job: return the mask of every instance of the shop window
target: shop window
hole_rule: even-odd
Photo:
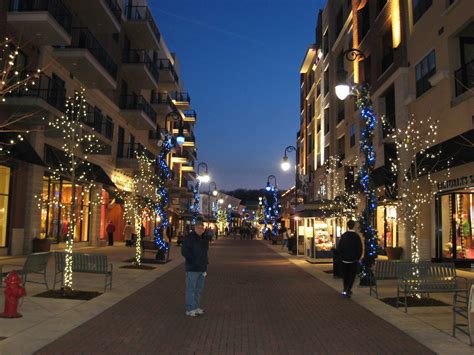
[[[442,257],[450,259],[474,259],[474,230],[472,224],[474,217],[474,193],[453,193],[440,196],[441,229],[441,237]]]
[[[9,194],[10,186],[10,168],[5,166],[0,166],[0,247],[7,247],[7,235],[8,213]]]
[[[392,205],[382,205],[377,207],[376,214],[376,225],[378,241],[379,246],[384,249],[388,247],[398,247],[398,233],[397,214],[397,210],[396,206]]]
[[[417,64],[415,68],[416,76],[416,94],[418,98],[420,96],[431,88],[431,85],[429,81],[429,78],[436,73],[436,61],[435,50],[433,50]]]

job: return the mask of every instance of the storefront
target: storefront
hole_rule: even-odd
[[[8,227],[9,209],[10,185],[10,179],[11,169],[6,166],[0,165],[0,248],[8,247],[7,242],[7,233]]]
[[[399,236],[397,216],[397,206],[394,204],[382,204],[377,206],[376,215],[376,225],[378,241],[378,245],[385,250],[387,247],[391,248],[399,246]]]

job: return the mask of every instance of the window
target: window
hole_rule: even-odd
[[[311,121],[312,122],[314,115],[314,109],[313,100],[312,98],[308,105],[307,116],[307,123],[308,125]]]
[[[430,7],[432,4],[432,0],[412,0],[413,16],[413,23],[415,24]]]
[[[371,57],[367,55],[366,59],[360,62],[360,72],[364,73],[363,74],[363,81],[364,81],[370,84],[371,80]]]
[[[436,65],[435,50],[433,50],[417,64],[415,68],[416,76],[416,89],[417,97],[420,96],[431,88],[431,84],[429,82],[430,77],[435,74],[436,70]]]
[[[324,149],[324,159],[327,163],[329,156],[329,145],[327,145]]]
[[[336,35],[336,39],[339,35],[339,34],[343,27],[343,11],[342,6],[338,13],[336,17],[335,29]]]
[[[369,4],[367,3],[364,8],[358,11],[358,17],[357,19],[359,27],[359,32],[358,30],[359,36],[359,43],[363,41],[362,40],[370,29],[370,19]]]
[[[345,112],[344,100],[338,100],[337,107],[338,107],[337,118],[337,122],[338,124],[342,121],[344,120]]]
[[[119,126],[118,137],[118,141],[117,158],[123,158],[124,156],[124,145],[125,135],[125,131],[123,127]]]
[[[384,73],[390,66],[393,62],[393,53],[392,32],[390,28],[383,36],[382,39],[382,68],[381,73]]]
[[[321,81],[318,81],[316,88],[316,98],[318,98],[320,96],[321,92]]]
[[[8,213],[9,198],[10,186],[10,167],[0,165],[0,247],[7,247],[7,235]]]
[[[353,48],[353,31],[351,31],[353,30],[349,31],[347,35],[348,37],[348,48]]]
[[[351,149],[355,144],[356,140],[356,128],[355,124],[352,124],[350,130],[350,145]]]
[[[385,123],[382,128],[383,139],[385,138],[396,128],[395,111],[395,95],[394,86],[392,85],[385,95]]]
[[[329,108],[326,108],[324,111],[324,133],[325,135],[329,133],[330,128],[329,121]]]
[[[106,117],[105,126],[105,137],[111,140],[113,140],[113,136],[114,126],[112,119],[108,116]]]
[[[387,0],[377,0],[377,14],[379,14],[386,4],[387,2]]]
[[[326,31],[323,36],[323,54],[326,55],[327,55],[329,51],[328,36],[328,31]]]
[[[339,159],[341,163],[345,158],[345,136],[343,136],[339,138],[337,142]]]
[[[321,120],[318,116],[317,123],[317,131],[315,132],[319,133],[321,129]]]
[[[329,90],[329,68],[325,70],[324,75],[324,96],[326,96],[328,94]]]

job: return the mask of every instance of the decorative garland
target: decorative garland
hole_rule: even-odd
[[[278,219],[279,215],[278,208],[278,192],[277,188],[272,186],[273,198],[273,209],[272,207],[273,214],[273,222],[272,235],[277,238],[279,229],[278,226]]]
[[[199,190],[200,186],[200,182],[199,177],[193,189],[194,199],[193,205],[191,205],[191,211],[193,214],[193,221],[192,219],[193,225],[196,223],[197,217],[198,217],[200,213],[200,209],[199,205],[200,199]]]

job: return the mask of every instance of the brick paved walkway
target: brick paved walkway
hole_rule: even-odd
[[[84,324],[40,350],[37,354],[80,353],[131,354],[314,354],[340,354],[344,353],[377,354],[433,354],[430,350],[396,328],[350,300],[344,299],[335,291],[274,252],[258,241],[223,240],[213,244],[210,251],[210,262],[202,306],[208,313],[198,318],[186,317],[184,307],[184,265],[181,265]]]

